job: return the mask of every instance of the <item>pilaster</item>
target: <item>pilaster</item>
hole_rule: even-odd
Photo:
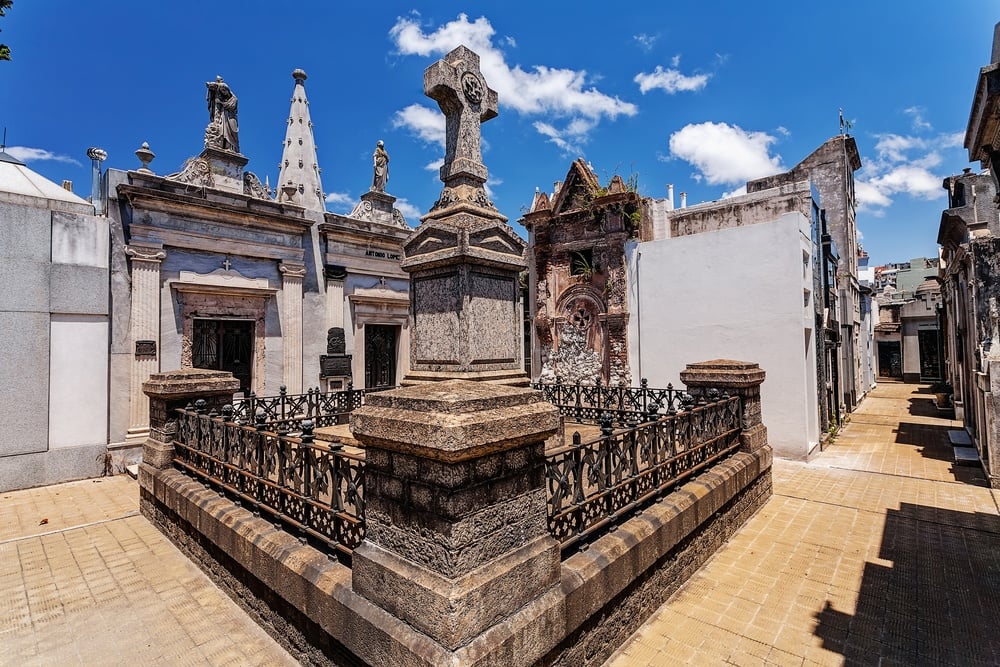
[[[303,281],[306,271],[304,265],[285,261],[280,264],[279,269],[282,276],[281,311],[281,323],[283,347],[283,384],[289,393],[294,394],[302,393],[302,305]]]
[[[159,242],[134,240],[124,251],[130,259],[132,286],[131,292],[130,335],[133,356],[130,370],[129,413],[129,425],[126,438],[130,440],[145,438],[149,431],[149,401],[143,390],[143,384],[151,375],[159,370],[160,326],[160,265],[166,254]]]

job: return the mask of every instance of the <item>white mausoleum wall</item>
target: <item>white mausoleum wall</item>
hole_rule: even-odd
[[[651,386],[661,387],[669,383],[680,386],[679,375],[687,363],[723,358],[757,362],[768,373],[762,388],[763,419],[776,455],[798,459],[806,458],[819,441],[811,263],[813,254],[809,220],[796,212],[775,220],[748,226],[628,245],[627,252],[630,318],[629,349],[632,377],[648,379]]]

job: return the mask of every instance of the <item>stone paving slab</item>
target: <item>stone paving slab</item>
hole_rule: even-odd
[[[145,664],[174,665],[296,665],[295,661],[138,512],[138,483],[125,475],[0,494],[0,641],[0,665],[122,665]]]
[[[1000,664],[1000,639],[994,626],[1000,607],[1000,517],[994,492],[985,486],[982,470],[953,464],[947,433],[957,422],[937,416],[929,395],[914,385],[882,384],[862,405],[831,445],[810,463],[774,461],[774,498],[605,664],[612,666],[695,664],[778,665],[939,665]]]

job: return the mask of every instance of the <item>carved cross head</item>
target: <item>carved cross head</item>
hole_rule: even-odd
[[[448,183],[451,178],[458,175],[471,176],[475,181],[484,182],[486,178],[486,170],[482,163],[480,144],[480,124],[497,116],[498,108],[497,92],[489,88],[481,71],[479,56],[464,46],[460,46],[426,69],[424,75],[424,93],[437,102],[446,118],[446,154],[441,173],[442,180]]]

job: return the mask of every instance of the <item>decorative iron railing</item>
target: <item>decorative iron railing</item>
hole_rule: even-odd
[[[599,439],[582,444],[579,433],[574,434],[572,443],[546,453],[546,475],[550,532],[566,549],[597,532],[612,526],[632,511],[671,491],[680,483],[737,450],[741,425],[741,403],[739,397],[721,396],[714,391],[714,402],[704,402],[687,410],[677,412],[617,433],[606,422]]]
[[[317,428],[342,423],[346,415],[363,404],[365,389],[355,389],[349,384],[347,390],[335,392],[322,393],[319,388],[310,389],[304,394],[288,394],[284,385],[280,389],[278,395],[261,397],[251,392],[246,398],[234,402],[234,421],[246,425],[254,425],[264,423],[276,430],[283,428],[293,428],[296,423],[305,419],[311,419]]]
[[[326,547],[328,551],[349,556],[365,535],[364,456],[343,452],[340,445],[313,441],[313,423],[307,419],[300,422],[296,431],[287,435],[277,433],[262,425],[255,427],[234,422],[235,412],[231,406],[224,406],[221,415],[206,414],[203,400],[178,411],[178,426],[175,441],[175,465],[223,492],[255,512],[273,519],[295,534]]]
[[[646,379],[642,379],[639,387],[603,384],[599,377],[595,384],[564,384],[559,378],[553,383],[532,383],[533,388],[542,391],[546,399],[560,410],[560,414],[570,420],[580,423],[600,423],[606,412],[617,423],[622,426],[653,420],[662,415],[676,414],[679,410],[688,409],[694,405],[695,399],[682,390],[674,389],[670,383],[665,389],[650,388]]]
[[[290,417],[265,424],[268,407],[279,403],[264,403],[256,413],[257,425],[238,423],[233,406],[225,406],[220,414],[206,413],[204,400],[178,411],[178,427],[175,439],[175,465],[261,515],[269,517],[293,533],[325,547],[328,552],[350,556],[365,536],[365,456],[342,451],[342,445],[314,442],[312,419],[301,419],[293,424]],[[738,449],[742,417],[741,400],[709,389],[699,400],[677,390],[650,390],[642,387],[648,397],[664,391],[666,415],[647,408],[646,415],[654,417],[636,425],[640,409],[626,411],[630,427],[615,432],[604,400],[601,438],[583,443],[578,432],[569,444],[545,453],[549,532],[567,549],[584,542]],[[294,426],[289,432],[273,430],[275,424],[283,429]]]

